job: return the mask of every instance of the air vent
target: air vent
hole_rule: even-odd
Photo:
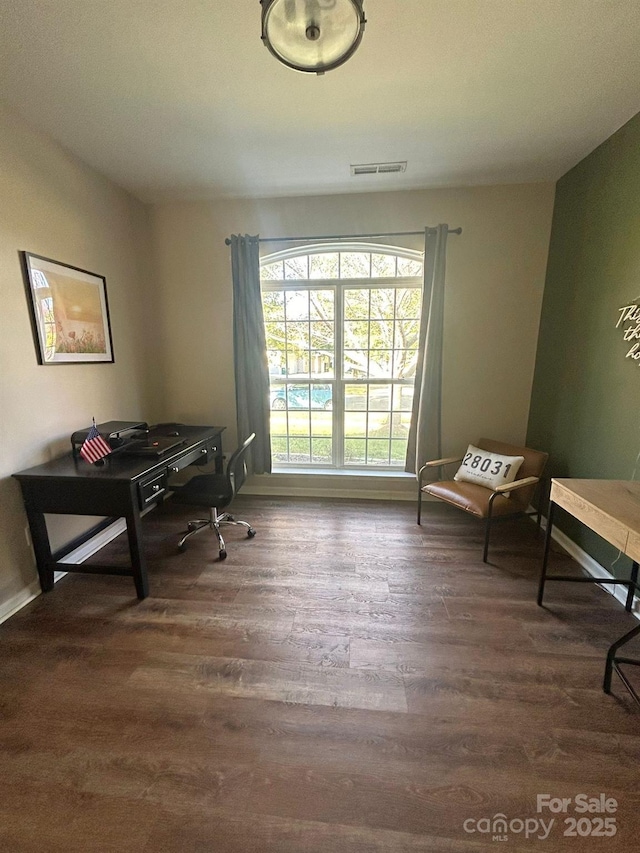
[[[391,173],[398,173],[406,171],[407,161],[401,161],[403,162],[383,163],[361,164],[352,164],[350,168],[352,176]]]

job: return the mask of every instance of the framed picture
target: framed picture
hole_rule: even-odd
[[[39,363],[45,365],[67,363],[114,362],[105,277],[59,262],[26,252],[20,252],[22,263]]]

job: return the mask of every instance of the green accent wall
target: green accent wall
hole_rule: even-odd
[[[616,479],[640,478],[640,465],[635,472],[636,460],[640,451],[640,362],[624,357],[634,342],[623,341],[623,331],[630,323],[616,328],[620,307],[640,301],[640,113],[560,179],[557,186],[527,438],[528,445],[550,452],[550,476],[562,477]],[[627,576],[630,561],[623,557],[611,568],[618,552],[565,515],[558,512],[558,525],[597,561],[617,574]]]

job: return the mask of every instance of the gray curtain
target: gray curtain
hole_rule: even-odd
[[[231,235],[231,253],[233,288],[233,330],[238,442],[244,441],[252,432],[256,433],[247,467],[250,473],[271,473],[270,416],[269,377],[260,283],[259,240],[257,236],[243,236]]]
[[[441,445],[442,362],[443,340],[444,297],[446,266],[446,248],[448,232],[448,224],[441,224],[434,228],[426,228],[425,234],[424,281],[418,356],[412,414],[409,432],[405,470],[415,474],[426,461],[442,458]]]

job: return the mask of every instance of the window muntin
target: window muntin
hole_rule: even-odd
[[[411,413],[420,321],[422,262],[421,253],[366,244],[342,245],[289,250],[262,259],[261,274],[271,389],[271,426],[273,463],[278,466],[357,468],[402,468]]]
[[[43,347],[45,360],[51,360],[55,354],[56,348],[56,323],[50,287],[45,275],[41,270],[32,269],[31,274],[33,279],[36,308],[41,317],[41,326],[43,330]]]
[[[271,255],[264,259],[261,265],[261,281],[272,281],[318,279],[324,280],[356,278],[373,278],[422,277],[422,260],[421,253],[407,250],[406,255],[401,255],[395,247],[380,247],[379,252],[371,251],[374,246],[367,246],[367,251],[343,244],[339,248],[326,246],[314,247],[314,251],[303,250],[304,254],[298,255],[298,250],[277,253],[278,260],[269,260],[277,255]]]
[[[333,378],[335,369],[335,293],[333,289],[321,289],[311,288],[272,290],[263,286],[263,305],[269,369],[272,383],[282,377]]]

